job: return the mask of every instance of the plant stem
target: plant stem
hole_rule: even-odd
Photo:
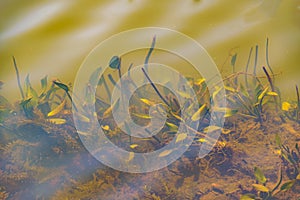
[[[16,61],[14,56],[12,56],[13,60],[14,66],[16,73],[18,85],[22,99],[24,100],[24,93],[22,89],[22,86],[21,86],[19,73]]]
[[[249,53],[248,60],[246,65],[245,80],[246,88],[249,88],[248,79],[247,72],[248,74],[248,69],[250,61],[250,59],[252,55],[253,48],[252,46]]]
[[[148,80],[155,91],[161,99],[166,105],[170,107],[170,105],[166,100],[161,94],[150,78],[146,72],[144,68],[142,68],[142,70],[144,74]]]
[[[272,69],[269,63],[269,55],[268,51],[269,47],[269,40],[267,37],[266,46],[266,59],[267,65],[273,76],[274,79],[274,74]]]
[[[297,118],[297,121],[299,121],[299,117],[300,107],[300,97],[299,92],[298,85],[296,85],[296,89],[297,99],[297,116],[296,114]]]
[[[156,36],[154,36],[152,42],[151,46],[145,59],[144,66],[147,73],[148,71],[148,65],[149,59],[154,49],[154,48],[156,41]]]

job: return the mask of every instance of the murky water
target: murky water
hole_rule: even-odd
[[[265,0],[239,1],[235,0],[163,1],[148,1],[132,0],[87,2],[66,0],[58,1],[31,1],[31,3],[2,0],[0,4],[0,81],[4,82],[0,95],[8,98],[11,103],[15,102],[20,96],[12,60],[12,55],[16,58],[22,80],[29,74],[32,85],[40,85],[40,79],[47,75],[50,79],[58,79],[65,83],[74,81],[77,71],[84,59],[95,46],[112,35],[129,29],[153,26],[167,28],[179,31],[193,38],[205,48],[214,60],[224,77],[232,72],[231,56],[237,53],[236,71],[245,69],[249,51],[251,47],[259,46],[258,57],[258,67],[266,65],[265,52],[266,39],[269,38],[269,59],[275,73],[281,73],[276,82],[288,99],[295,99],[294,84],[300,85],[299,79],[300,73],[299,63],[300,41],[300,2],[292,0]],[[78,133],[73,124],[70,102],[62,105],[64,91],[60,91],[58,100],[49,100],[51,109],[62,106],[53,118],[39,108],[36,117],[32,120],[15,113],[26,113],[26,110],[6,113],[5,101],[1,97],[0,136],[0,184],[0,199],[6,196],[13,199],[75,199],[79,197],[83,199],[191,199],[236,198],[249,191],[253,192],[251,184],[256,182],[253,176],[253,167],[257,165],[262,168],[268,179],[267,186],[275,184],[281,160],[278,155],[279,148],[274,139],[279,130],[285,144],[292,149],[299,140],[300,128],[295,116],[296,109],[289,111],[291,120],[286,123],[273,113],[263,113],[263,122],[259,123],[256,115],[249,118],[230,116],[225,127],[226,132],[216,144],[212,152],[202,159],[195,158],[200,143],[208,142],[197,136],[196,146],[193,144],[185,154],[169,166],[154,172],[142,174],[123,173],[105,166],[96,160],[83,146],[78,134],[89,134],[82,131]],[[108,104],[98,101],[100,109],[98,114],[101,118],[105,132],[112,141],[127,149],[139,151],[159,148],[168,143],[174,135],[168,136],[179,119],[174,116],[171,125],[163,129],[161,138],[151,138],[140,144],[133,139],[134,145],[128,135],[122,134],[110,116],[106,118],[104,113],[110,109]],[[179,68],[190,65],[176,57],[163,51],[156,51],[151,58],[166,61],[165,64]],[[148,50],[128,52],[124,57],[124,65],[128,66],[133,61],[142,62]],[[146,101],[132,107],[133,111],[146,110],[143,106],[148,105]],[[149,119],[142,115],[133,116],[147,125]],[[194,69],[187,68],[182,71],[189,76],[196,74]],[[193,86],[199,89],[197,94],[202,96],[203,91],[200,83]],[[208,126],[209,119],[205,119],[205,114],[201,122],[203,127]],[[176,101],[166,94],[172,104],[176,108]],[[189,50],[184,44],[178,44],[178,48]],[[130,154],[128,160],[134,160],[134,154]],[[100,93],[107,90],[104,85]],[[60,120],[65,120],[60,124],[54,124]],[[107,157],[114,154],[108,151]],[[296,190],[289,195],[298,194]],[[152,38],[148,38],[150,47]],[[82,123],[86,122],[83,115]],[[249,65],[254,65],[253,59]],[[258,73],[263,73],[260,67]],[[284,181],[290,180],[285,176]],[[204,102],[210,98],[203,98]],[[157,93],[148,93],[150,96]],[[292,168],[286,164],[287,169]]]
[[[259,55],[259,65],[265,65],[264,49],[267,36],[270,40],[270,63],[277,72],[283,72],[283,76],[277,83],[287,91],[292,89],[288,86],[299,83],[300,70],[299,66],[300,34],[300,5],[298,1],[289,0],[285,1],[275,0],[235,1],[237,0],[223,1],[218,0],[182,1],[147,2],[135,0],[129,1],[101,1],[92,3],[68,1],[34,1],[29,4],[5,0],[0,2],[0,65],[1,69],[0,80],[4,81],[5,85],[2,91],[8,96],[18,98],[18,94],[15,75],[13,68],[11,56],[15,55],[23,78],[29,73],[33,83],[37,84],[44,75],[57,78],[67,82],[72,81],[85,56],[100,42],[112,35],[128,29],[149,26],[163,27],[177,30],[193,38],[206,48],[220,69],[229,54],[234,52],[238,53],[237,65],[244,69],[250,47],[258,44],[260,48]],[[230,72],[230,62],[225,63],[225,69]]]

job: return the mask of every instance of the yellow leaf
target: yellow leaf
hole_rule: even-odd
[[[185,133],[179,133],[177,136],[175,143],[176,143],[183,140],[187,137],[187,134]]]
[[[196,121],[200,119],[201,115],[203,115],[206,110],[206,104],[204,104],[193,114],[192,118],[191,116],[192,121]]]
[[[151,119],[152,117],[151,116],[146,114],[141,114],[133,113],[131,114],[139,118],[146,119]]]
[[[177,119],[181,121],[183,121],[183,119],[178,115],[171,111],[170,111],[173,116]]]
[[[203,138],[201,138],[197,141],[203,143],[207,141]]]
[[[229,129],[224,129],[223,127],[222,132],[222,134],[226,134],[224,135],[231,133],[231,130]]]
[[[195,80],[194,84],[197,85],[201,85],[204,81],[205,83],[205,79],[203,78],[201,79]]]
[[[258,97],[258,100],[261,100],[266,94],[268,90],[268,87],[266,87],[261,93]]]
[[[65,124],[66,122],[66,120],[65,119],[57,118],[50,118],[52,119],[47,119],[48,122],[56,124]]]
[[[166,150],[162,152],[161,152],[158,157],[163,157],[168,155],[173,151],[171,150]]]
[[[221,129],[221,127],[215,126],[209,126],[205,128],[204,131],[206,133],[207,133],[219,130]]]
[[[291,104],[287,102],[283,102],[282,105],[282,110],[285,111],[289,111],[290,107],[291,109]]]
[[[267,187],[266,187],[262,185],[258,184],[252,184],[253,187],[257,190],[263,192],[267,192],[268,194],[269,190]]]
[[[63,108],[64,108],[66,101],[65,99],[61,104],[56,107],[56,108],[49,112],[47,116],[50,117],[55,115],[59,113],[59,111],[60,113]]]
[[[156,105],[155,104],[155,103],[147,99],[141,98],[140,100],[144,103],[150,106]]]
[[[101,126],[103,130],[109,131],[110,129],[111,128],[107,125],[103,126]]]
[[[225,90],[229,91],[234,93],[235,92],[237,91],[233,88],[228,86],[224,86]]]
[[[178,126],[172,123],[166,122],[166,124],[170,129],[172,131],[177,131],[178,130]]]
[[[137,144],[131,144],[130,147],[131,148],[133,149],[137,147],[139,145]]]
[[[268,92],[267,95],[272,96],[277,96],[279,95],[275,92]]]

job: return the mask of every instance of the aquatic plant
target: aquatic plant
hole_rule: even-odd
[[[292,188],[296,181],[297,180],[290,180],[283,183],[282,182],[282,171],[281,166],[278,175],[278,179],[274,187],[272,188],[266,186],[267,180],[267,179],[263,173],[260,168],[256,167],[254,169],[254,175],[258,183],[254,184],[252,184],[253,188],[258,192],[255,194],[250,193],[242,195],[240,199],[241,200],[258,200],[256,199],[266,200],[271,199],[280,193],[288,190]]]

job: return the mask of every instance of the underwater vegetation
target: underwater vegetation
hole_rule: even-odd
[[[268,59],[269,43],[268,38],[266,44],[266,66],[257,67],[258,46],[255,47],[254,64],[250,72],[250,62],[254,49],[250,49],[248,60],[244,71],[235,72],[237,54],[229,56],[232,73],[224,78],[227,105],[213,105],[212,101],[220,95],[221,88],[216,87],[210,95],[204,78],[186,77],[196,94],[200,106],[194,110],[192,97],[183,89],[178,91],[179,95],[186,100],[187,104],[181,108],[175,95],[163,86],[154,84],[148,70],[148,63],[155,48],[156,38],[154,37],[142,67],[143,77],[149,84],[137,90],[130,100],[130,112],[132,120],[141,125],[147,125],[151,119],[149,111],[154,104],[162,105],[167,116],[167,120],[159,133],[143,140],[126,134],[116,125],[111,112],[121,106],[118,100],[111,105],[109,98],[104,98],[101,94],[105,93],[106,97],[111,97],[111,86],[117,86],[117,79],[122,77],[125,69],[119,56],[112,57],[103,76],[99,78],[102,68],[97,68],[90,77],[86,86],[86,98],[81,100],[80,107],[76,107],[72,98],[76,98],[76,94],[72,94],[72,85],[56,80],[49,81],[47,76],[41,79],[40,91],[32,87],[28,74],[22,84],[16,59],[12,58],[21,97],[19,102],[12,104],[0,94],[0,199],[155,199],[240,199],[244,200],[257,199],[296,199],[300,197],[300,153],[299,149],[300,133],[300,102],[298,86],[295,86],[295,100],[285,100],[275,82],[277,75],[271,67]],[[182,157],[164,169],[146,174],[131,174],[114,170],[104,166],[91,156],[81,143],[78,135],[88,135],[89,133],[75,130],[72,112],[78,112],[82,123],[90,122],[90,109],[95,104],[97,118],[107,137],[115,144],[133,153],[128,157],[128,162],[134,159],[135,153],[154,151],[166,145],[175,137],[177,143],[190,136],[184,133],[177,134],[179,124],[185,120],[180,115],[185,111],[192,122],[200,121],[197,129],[185,127],[196,134],[192,144]],[[200,160],[196,155],[202,143],[216,143],[211,152]],[[210,120],[218,120],[222,115],[226,118],[225,126],[209,126]],[[206,136],[219,129],[223,131],[218,141]],[[126,86],[135,86],[135,81],[129,77],[133,64],[126,69],[129,74]],[[212,106],[220,114],[211,119]],[[264,76],[257,76],[257,70],[263,70]],[[166,156],[172,152],[162,152],[159,157]],[[5,87],[5,83],[0,82],[0,88]],[[92,85],[98,85],[93,89]]]

